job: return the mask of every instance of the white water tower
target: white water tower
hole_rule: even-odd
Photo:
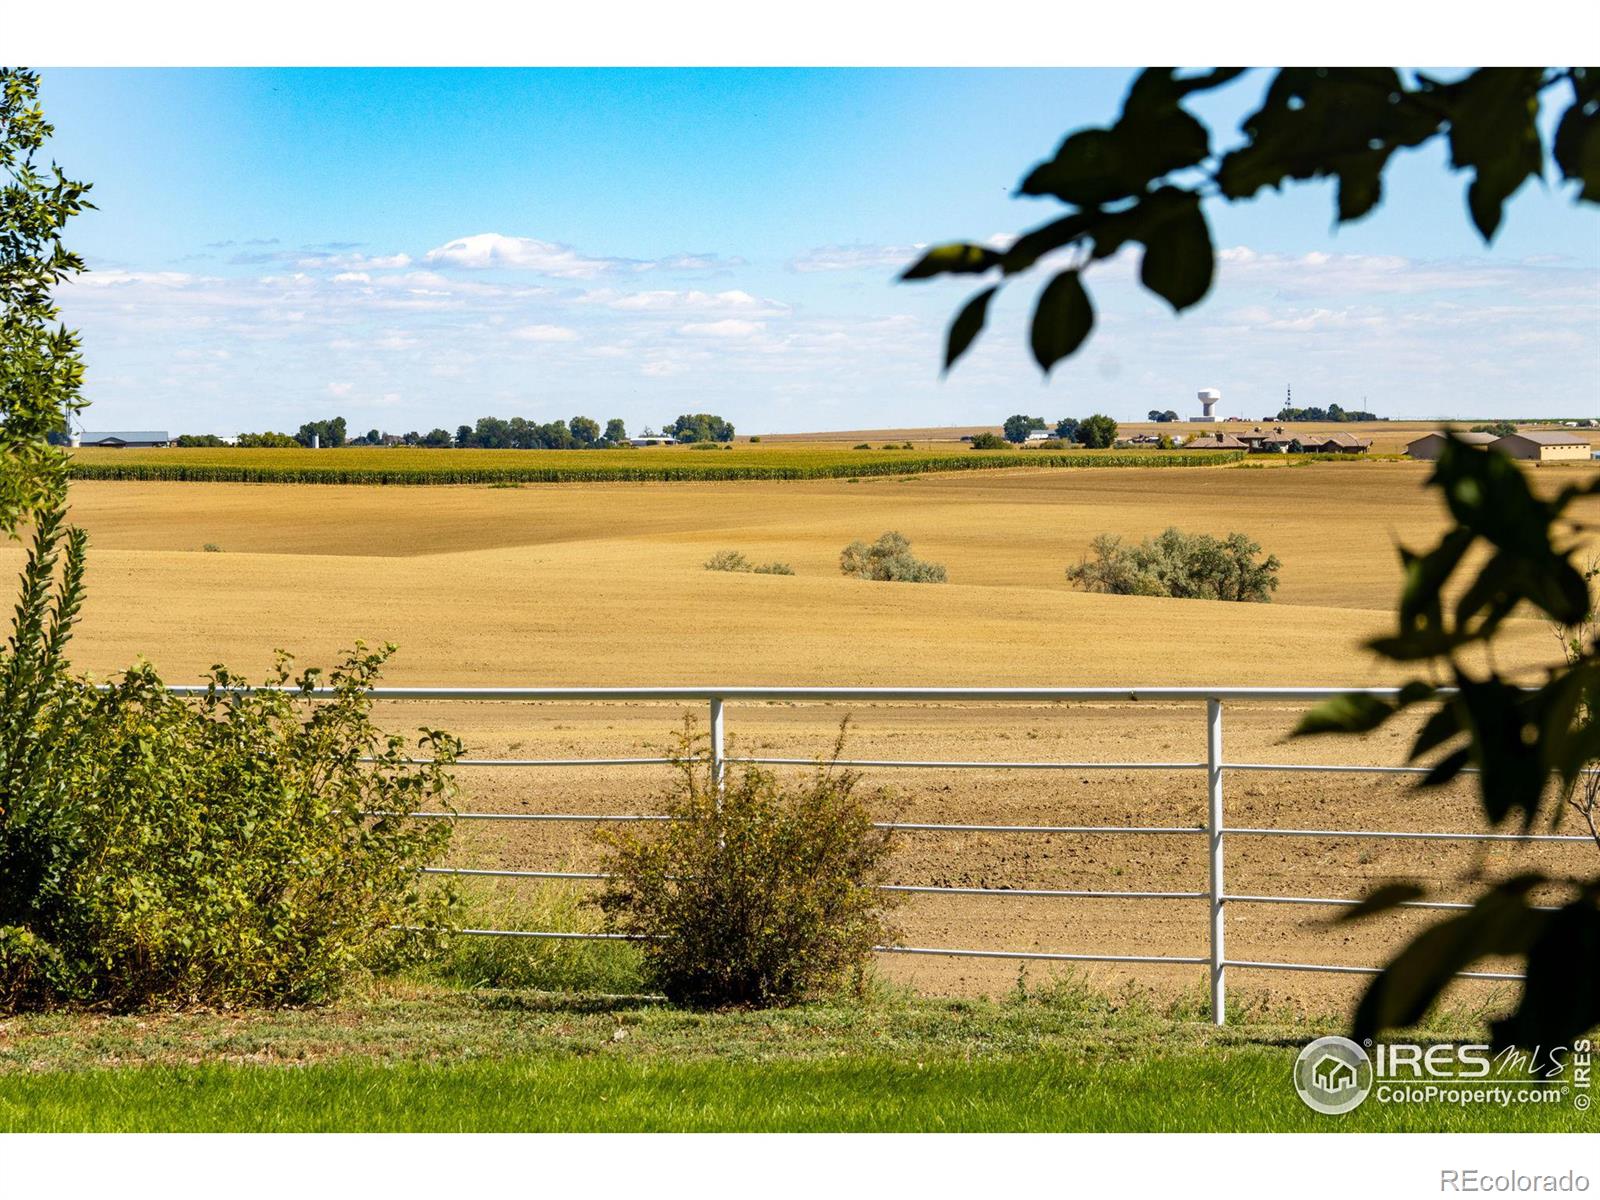
[[[1198,398],[1202,406],[1202,415],[1198,417],[1191,417],[1191,421],[1212,422],[1220,419],[1215,412],[1215,407],[1221,402],[1221,393],[1219,389],[1213,388],[1199,389]]]

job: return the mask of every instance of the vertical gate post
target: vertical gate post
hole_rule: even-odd
[[[1207,762],[1210,936],[1209,941],[1212,1022],[1218,1026],[1225,1025],[1225,937],[1224,826],[1222,772],[1222,705],[1220,699],[1210,698],[1207,702]]]
[[[714,787],[719,803],[724,791],[726,763],[725,764],[723,700],[714,696],[710,701],[709,709],[712,776]]]

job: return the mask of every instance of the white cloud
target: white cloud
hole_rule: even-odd
[[[909,266],[926,246],[926,242],[906,245],[877,245],[867,244],[831,245],[814,248],[791,259],[788,265],[792,271],[803,273],[846,271],[865,269],[896,270]]]
[[[474,269],[500,268],[531,271],[559,278],[590,278],[616,268],[620,260],[587,257],[566,245],[522,237],[512,237],[492,232],[457,239],[428,251],[424,258],[426,262],[441,266]]]
[[[680,254],[654,260],[587,255],[566,244],[497,233],[484,233],[456,239],[427,252],[423,259],[430,264],[465,269],[498,269],[527,271],[555,278],[581,280],[607,275],[623,275],[657,271],[720,271],[746,264],[742,258],[723,259],[714,254]]]
[[[679,332],[689,336],[731,339],[743,339],[753,337],[766,329],[763,322],[732,318],[709,322],[691,322],[679,326]]]
[[[728,290],[714,293],[697,290],[678,291],[664,290],[623,293],[608,291],[591,293],[589,299],[612,309],[625,312],[721,312],[768,316],[785,315],[791,311],[790,306],[780,301],[758,297],[741,290]]]
[[[329,382],[327,386],[328,393],[336,397],[346,397],[352,394],[354,385],[347,382]]]
[[[577,331],[567,327],[545,324],[532,324],[519,327],[511,331],[509,336],[517,340],[547,343],[569,342],[578,341],[580,336]]]

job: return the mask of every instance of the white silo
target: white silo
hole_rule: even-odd
[[[1198,417],[1191,417],[1191,421],[1210,422],[1220,420],[1215,411],[1215,407],[1221,402],[1221,393],[1219,389],[1213,388],[1203,388],[1198,391],[1198,398],[1202,406],[1202,415]]]

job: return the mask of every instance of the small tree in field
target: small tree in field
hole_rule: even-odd
[[[1088,448],[1098,449],[1111,447],[1116,440],[1118,429],[1117,422],[1108,416],[1101,414],[1095,414],[1083,420],[1078,426],[1075,435],[1078,442]]]
[[[1007,418],[1003,424],[1004,439],[1012,443],[1019,444],[1026,441],[1029,433],[1035,430],[1042,430],[1046,428],[1046,422],[1041,418],[1017,414]]]

